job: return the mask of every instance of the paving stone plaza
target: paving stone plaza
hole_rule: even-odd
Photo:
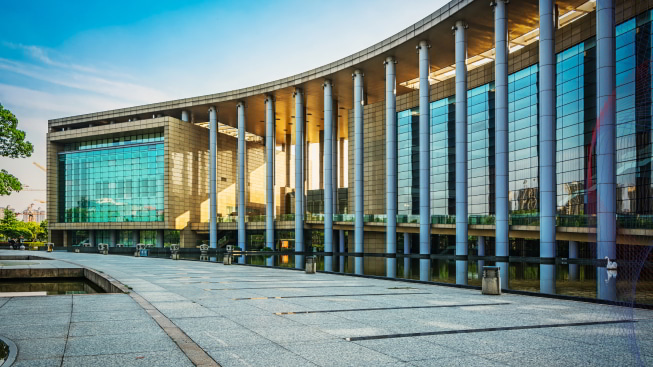
[[[321,273],[309,274],[300,271],[193,261],[177,261],[155,258],[57,252],[40,254],[45,256],[91,268],[129,287],[130,294],[90,294],[0,298],[0,335],[13,341],[19,347],[14,366],[190,366],[195,365],[249,366],[332,366],[539,365],[574,366],[585,365],[624,366],[653,364],[653,310],[649,310],[510,294],[495,296],[481,295],[480,290]],[[0,250],[0,256],[35,253]],[[41,267],[46,260],[36,261],[24,267]]]

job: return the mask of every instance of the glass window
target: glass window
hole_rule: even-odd
[[[59,217],[61,222],[122,222],[163,221],[163,182],[164,160],[148,163],[148,152],[164,154],[164,144],[158,142],[143,146],[110,148],[100,151],[82,150],[63,152],[59,155],[59,176],[65,190],[59,195],[60,207]],[[136,159],[128,158],[131,151],[145,154]]]

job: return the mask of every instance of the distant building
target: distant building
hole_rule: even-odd
[[[16,214],[18,220],[25,222],[36,222],[38,223],[46,219],[46,211],[41,208],[42,207],[35,208],[35,205],[32,203],[24,210],[20,213]],[[13,209],[9,209],[13,211]],[[4,210],[3,213],[4,216]]]

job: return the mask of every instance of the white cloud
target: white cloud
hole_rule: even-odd
[[[167,95],[159,90],[138,85],[133,83],[121,81],[116,79],[112,80],[90,74],[47,68],[17,61],[0,58],[0,69],[32,78],[41,81],[57,85],[113,97],[123,100],[129,105],[151,103],[168,99]]]
[[[41,91],[0,83],[0,100],[5,105],[46,112],[44,120],[65,116],[75,115],[110,109],[122,108],[126,106],[125,102],[109,98],[80,93],[53,93]]]

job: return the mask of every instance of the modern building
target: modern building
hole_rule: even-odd
[[[348,253],[357,274],[375,268],[392,277],[402,265],[396,259],[407,256],[419,258],[419,279],[431,279],[433,256],[447,255],[455,259],[456,283],[467,284],[474,257],[489,256],[506,272],[509,256],[539,257],[540,291],[555,292],[555,258],[616,258],[622,249],[653,243],[652,128],[651,50],[653,46],[653,0],[522,0],[516,1],[454,0],[393,36],[341,60],[284,79],[222,93],[50,120],[48,138],[48,216],[51,241],[69,246],[85,241],[115,244],[153,243],[159,246],[178,241],[184,247],[195,247],[204,240],[216,249],[229,242],[245,250],[294,248],[296,266],[302,267],[303,255],[314,248],[326,253],[324,267],[328,272],[336,267],[330,255]],[[613,298],[614,282],[597,282],[602,297]]]

